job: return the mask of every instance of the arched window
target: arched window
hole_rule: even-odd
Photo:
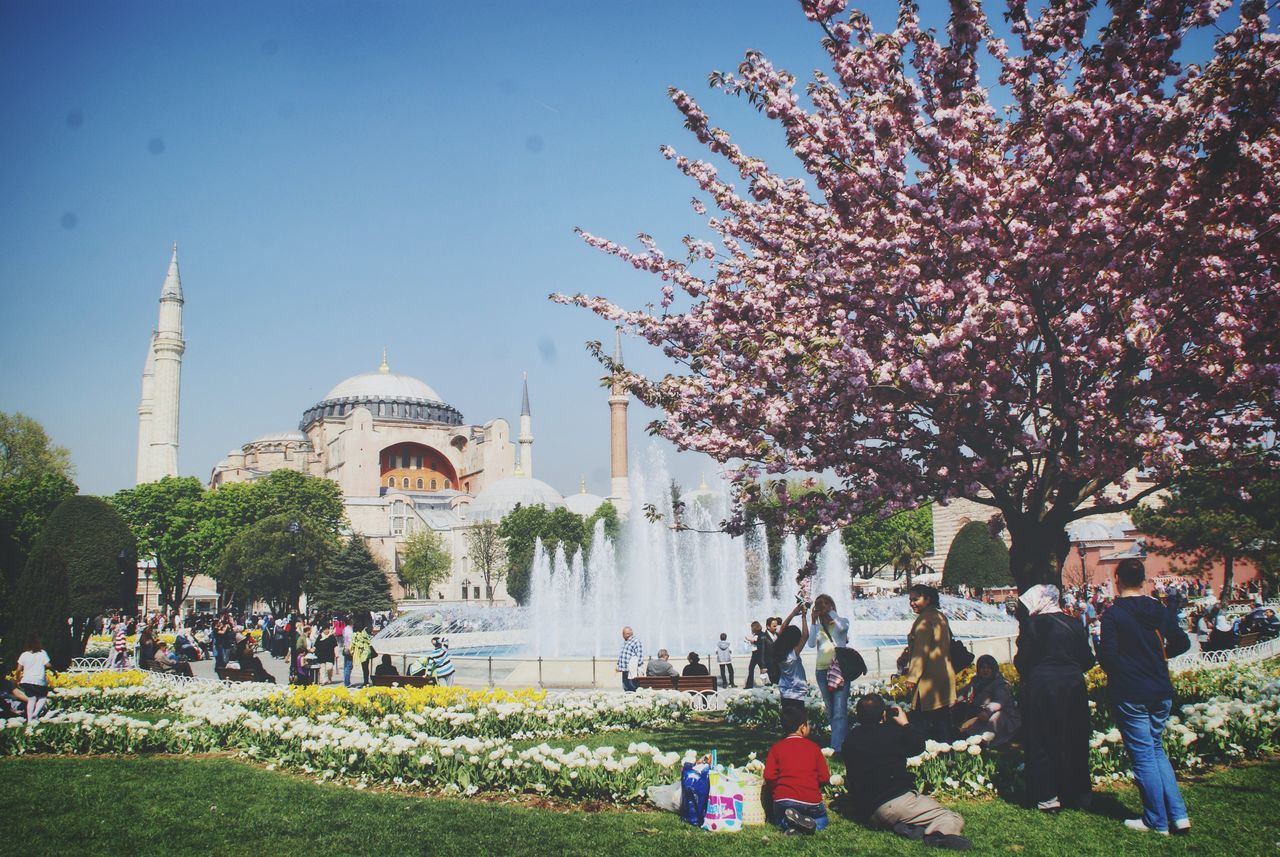
[[[424,486],[424,481],[421,477],[416,480],[416,487],[418,490],[422,490]]]
[[[388,487],[395,488],[395,477],[393,476],[388,478]]]
[[[418,519],[414,510],[409,504],[401,500],[397,500],[391,504],[390,513],[390,528],[393,536],[410,536],[416,531]]]
[[[438,484],[437,480],[433,478],[430,482],[430,490],[434,491],[437,490]]]
[[[410,485],[410,481],[408,477],[404,477],[402,481],[402,488],[408,489]]]
[[[445,489],[449,489],[452,488],[451,480],[447,479],[444,480],[444,485]]]

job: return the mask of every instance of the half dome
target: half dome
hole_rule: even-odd
[[[528,477],[516,476],[499,480],[481,490],[467,510],[468,517],[473,520],[499,520],[518,506],[534,506],[541,505],[549,509],[565,507],[565,501],[557,491],[547,483]]]

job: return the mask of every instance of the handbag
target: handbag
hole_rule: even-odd
[[[958,673],[973,664],[975,657],[973,653],[969,650],[961,640],[953,637],[950,646],[949,656],[953,671]]]
[[[865,660],[857,650],[847,646],[835,646],[836,655],[832,663],[838,673],[841,680],[833,684],[832,679],[832,668],[828,666],[828,688],[832,690],[838,689],[843,683],[851,683],[869,671]],[[825,633],[830,641],[835,642],[824,627],[821,632]]]
[[[843,676],[839,657],[834,657],[826,672],[826,688],[830,691],[836,691],[845,685],[845,680]]]

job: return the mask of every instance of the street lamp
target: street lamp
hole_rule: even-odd
[[[463,596],[463,600],[467,600],[469,596],[469,588],[471,583],[468,577],[467,579],[462,579],[461,583]]]
[[[1089,587],[1089,582],[1088,575],[1085,563],[1086,548],[1083,540],[1077,543],[1077,551],[1081,562],[1082,578],[1082,587],[1087,591]]]

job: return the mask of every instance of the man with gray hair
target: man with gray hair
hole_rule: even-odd
[[[669,652],[665,649],[660,649],[657,654],[657,657],[649,660],[646,669],[646,676],[653,677],[667,677],[676,678],[678,674],[675,667],[669,661]]]
[[[635,636],[631,627],[627,626],[622,629],[623,644],[617,660],[616,671],[621,673],[623,688],[625,692],[634,692],[637,688],[634,678],[639,676],[644,662],[644,652],[642,643]]]

